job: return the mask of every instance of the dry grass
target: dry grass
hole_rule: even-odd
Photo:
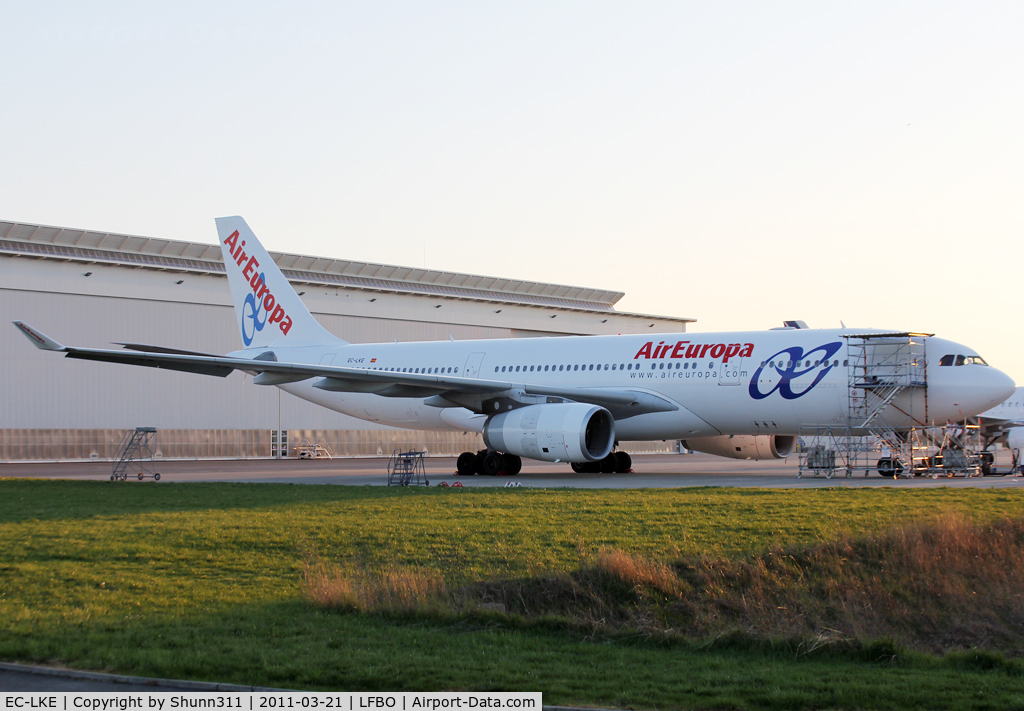
[[[690,592],[670,603],[666,616],[685,635],[702,637],[736,631],[759,637],[783,637],[807,640],[872,639],[889,638],[914,648],[935,652],[974,648],[996,649],[1017,655],[1024,652],[1024,520],[1004,520],[985,525],[974,524],[959,516],[947,515],[928,525],[903,525],[876,536],[859,539],[843,537],[834,542],[797,550],[776,549],[747,561],[706,558],[677,562],[676,570]]]
[[[435,572],[420,569],[394,568],[377,571],[332,569],[318,561],[306,565],[303,578],[304,591],[308,599],[320,607],[349,611],[423,612],[431,610],[447,598],[447,592],[443,579]]]
[[[797,640],[805,649],[846,640],[889,639],[919,650],[941,653],[959,649],[991,649],[1017,656],[1024,654],[1024,520],[1004,520],[980,526],[953,514],[931,523],[903,525],[879,535],[857,539],[843,536],[832,542],[793,550],[776,549],[745,560],[700,555],[668,564],[606,548],[576,570],[512,580],[486,581],[449,591],[439,576],[416,570],[390,570],[375,574],[308,572],[305,580],[309,597],[319,605],[364,611],[434,610],[460,614],[486,608],[526,618],[556,618],[591,628],[706,639],[737,633],[753,638]]]
[[[671,596],[678,595],[681,591],[679,578],[672,567],[661,562],[638,556],[630,555],[615,549],[603,548],[599,551],[594,564],[595,571],[603,577],[621,582],[638,592],[647,589]]]

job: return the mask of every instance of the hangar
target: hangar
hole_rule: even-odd
[[[382,426],[321,408],[273,388],[255,387],[237,374],[224,379],[152,369],[64,359],[32,348],[13,326],[0,327],[0,347],[6,367],[0,380],[0,461],[112,459],[124,430],[140,426],[157,427],[157,456],[169,458],[268,457],[294,453],[295,444],[323,442],[335,455],[374,456],[402,449],[423,449],[436,454],[452,454],[483,447],[476,433],[408,431]],[[0,222],[0,311],[7,323],[19,318],[68,345],[104,348],[113,343],[146,344],[221,354],[241,348],[219,245],[11,222]],[[684,332],[691,319],[618,312],[614,309],[623,292],[302,255],[270,252],[315,317],[332,332],[352,343],[605,334]]]

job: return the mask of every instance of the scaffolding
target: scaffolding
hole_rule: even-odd
[[[978,426],[968,424],[951,424],[941,427],[929,426],[927,379],[926,334],[905,332],[844,335],[847,342],[847,415],[845,423],[838,425],[807,424],[800,427],[801,450],[798,477],[808,474],[830,478],[842,472],[849,478],[856,471],[863,471],[865,477],[873,470],[882,476],[897,477],[921,474],[974,476],[982,473],[982,459]]]
[[[149,477],[159,482],[160,474],[154,470],[153,459],[155,438],[157,430],[152,427],[138,427],[133,430],[126,430],[119,444],[110,480],[126,481],[131,473],[135,474],[139,481]]]

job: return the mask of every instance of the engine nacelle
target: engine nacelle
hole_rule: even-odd
[[[1012,450],[1019,450],[1024,451],[1024,426],[1019,427],[1014,427],[1008,430],[1006,438],[1008,447]]]
[[[488,420],[483,429],[484,442],[490,449],[542,461],[580,462],[601,460],[610,453],[614,444],[614,419],[608,410],[597,406],[580,403],[551,403],[523,407],[495,415]]]
[[[723,436],[688,439],[682,442],[684,446],[695,451],[729,458],[753,460],[784,459],[794,452],[797,437],[788,435],[721,435]]]

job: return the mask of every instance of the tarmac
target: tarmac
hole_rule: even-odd
[[[882,477],[873,469],[855,471],[850,478],[841,473],[829,479],[826,475],[798,477],[798,456],[782,460],[746,461],[696,453],[692,454],[633,454],[633,472],[625,474],[575,474],[567,464],[524,461],[522,471],[514,476],[459,476],[455,474],[455,457],[424,457],[424,474],[430,486],[461,484],[466,487],[502,487],[513,481],[525,487],[548,488],[671,488],[703,486],[762,487],[771,488],[869,487],[926,488],[943,486],[997,488],[1023,486],[1024,480],[1020,476],[948,477],[933,478],[926,476],[891,478]],[[388,484],[387,458],[375,458],[207,460],[170,460],[154,462],[154,470],[162,475],[159,483],[212,482],[279,483],[322,485],[384,486]],[[0,477],[88,480],[110,480],[112,462],[26,462],[0,463]],[[1005,472],[1009,470],[1010,452],[997,452],[995,470]],[[152,478],[139,482],[133,474],[127,481],[114,484],[153,483]]]

